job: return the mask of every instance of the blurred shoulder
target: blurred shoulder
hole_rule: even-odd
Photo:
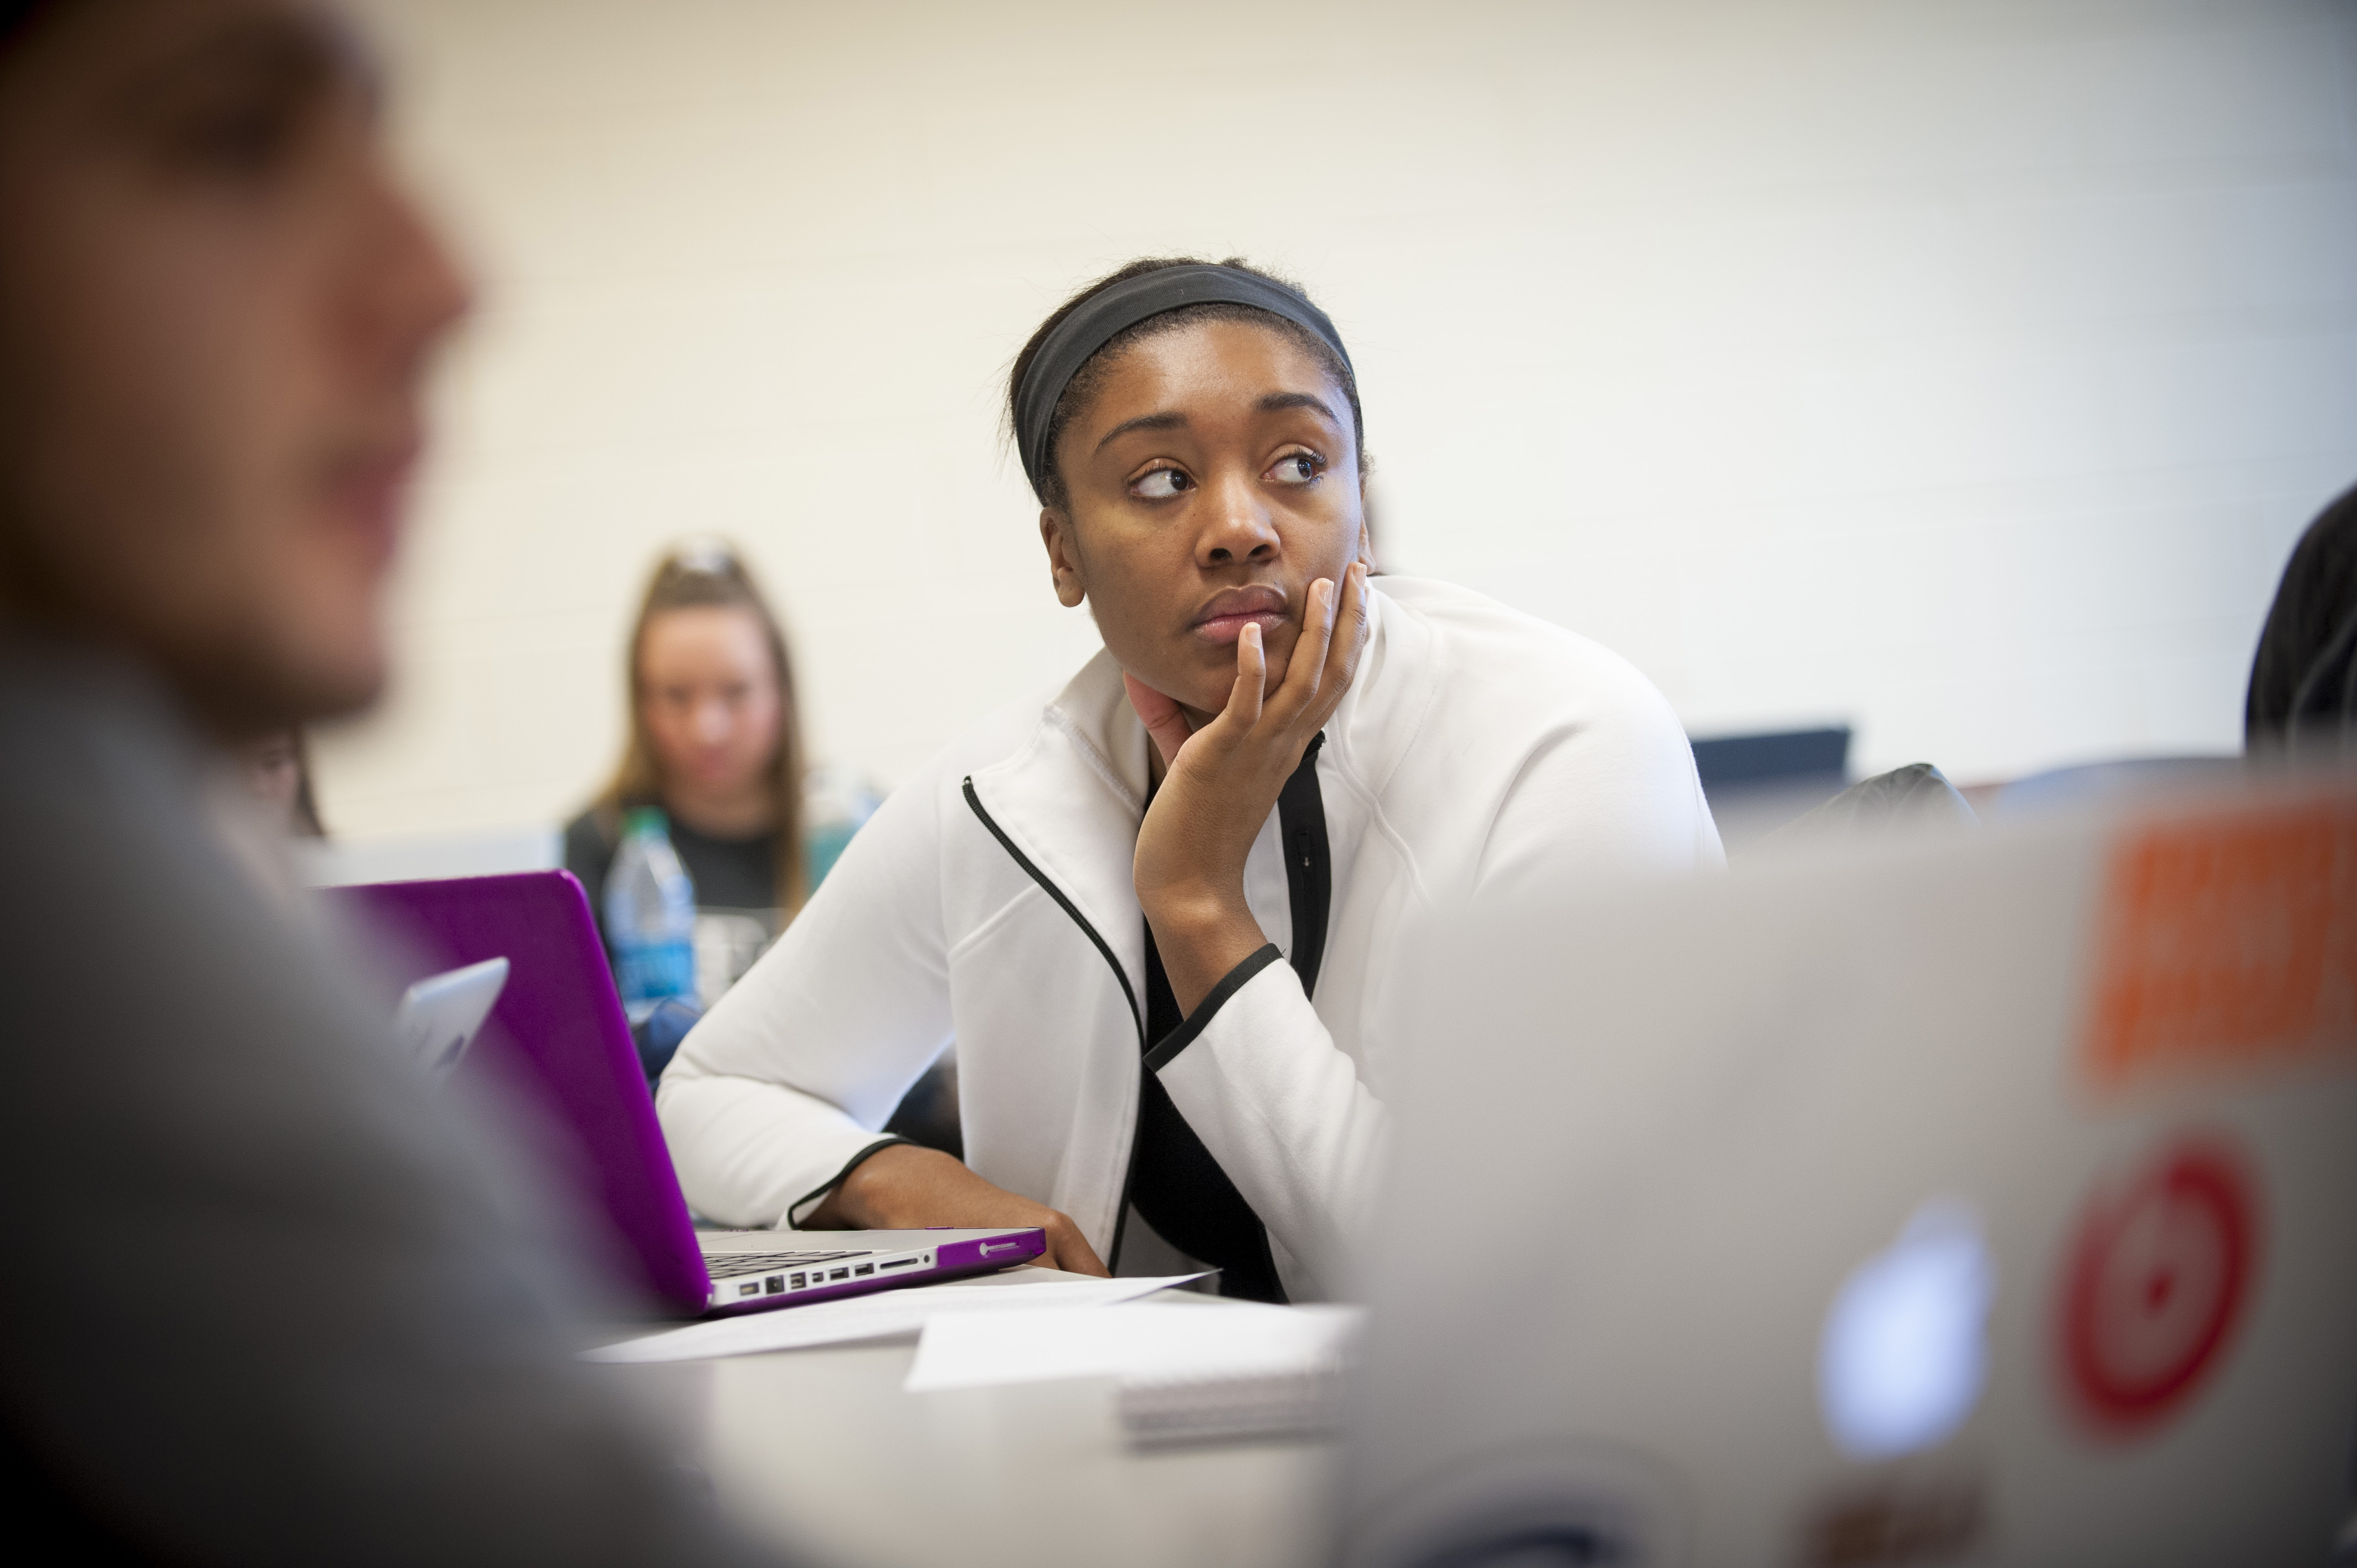
[[[565,824],[562,838],[563,865],[591,891],[593,899],[618,846],[618,825],[609,813],[593,806],[585,810]]]
[[[200,811],[210,755],[159,684],[126,662],[84,650],[17,640],[0,643],[0,838],[13,855],[69,854],[81,883],[115,878],[135,891],[148,856],[187,844],[206,831]]]
[[[563,831],[564,854],[569,865],[576,857],[609,855],[617,845],[615,824],[607,820],[608,815],[595,806],[583,811],[566,823]]]

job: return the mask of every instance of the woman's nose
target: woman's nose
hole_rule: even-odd
[[[1279,537],[1254,476],[1237,473],[1225,475],[1205,489],[1209,506],[1201,510],[1205,524],[1196,550],[1200,565],[1217,565],[1238,561],[1272,559],[1279,550]]]

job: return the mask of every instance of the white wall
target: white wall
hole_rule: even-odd
[[[455,831],[546,820],[570,809],[608,766],[620,729],[619,646],[644,569],[663,540],[714,530],[744,542],[791,617],[814,753],[895,782],[984,708],[1057,681],[1095,646],[1086,617],[1054,605],[1018,470],[996,443],[998,377],[1035,321],[1075,284],[1137,252],[1240,252],[1301,276],[1341,324],[1361,370],[1388,564],[1461,581],[1604,640],[1646,669],[1697,734],[1848,717],[1868,769],[1926,757],[1969,781],[2095,756],[2234,746],[2247,658],[2276,571],[2304,520],[2357,473],[2357,0],[1656,0],[1650,4],[797,5],[741,0],[374,0],[399,88],[399,133],[483,277],[483,306],[447,377],[440,449],[398,596],[403,683],[381,714],[322,739],[326,811],[344,832]]]

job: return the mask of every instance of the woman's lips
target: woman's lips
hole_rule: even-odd
[[[1212,617],[1198,622],[1193,628],[1197,636],[1212,644],[1232,644],[1239,640],[1243,628],[1249,624],[1258,624],[1263,631],[1264,640],[1284,624],[1285,617],[1278,612],[1261,612],[1256,614],[1232,614]]]
[[[1232,645],[1237,641],[1244,626],[1256,623],[1262,628],[1264,640],[1286,622],[1283,595],[1272,587],[1257,587],[1227,590],[1214,596],[1200,613],[1190,628],[1195,636],[1212,645]]]

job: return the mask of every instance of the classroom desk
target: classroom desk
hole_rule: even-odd
[[[914,1568],[928,1564],[1223,1564],[1242,1568],[1316,1563],[1323,1557],[1322,1508],[1336,1472],[1333,1444],[1321,1441],[1265,1442],[1138,1452],[1120,1430],[1109,1380],[1076,1381],[909,1394],[899,1386],[916,1352],[913,1340],[777,1352],[701,1362],[600,1368],[651,1403],[682,1448],[705,1468],[722,1502],[749,1524],[818,1563]],[[1154,1310],[1222,1310],[1216,1299],[1164,1296]]]

